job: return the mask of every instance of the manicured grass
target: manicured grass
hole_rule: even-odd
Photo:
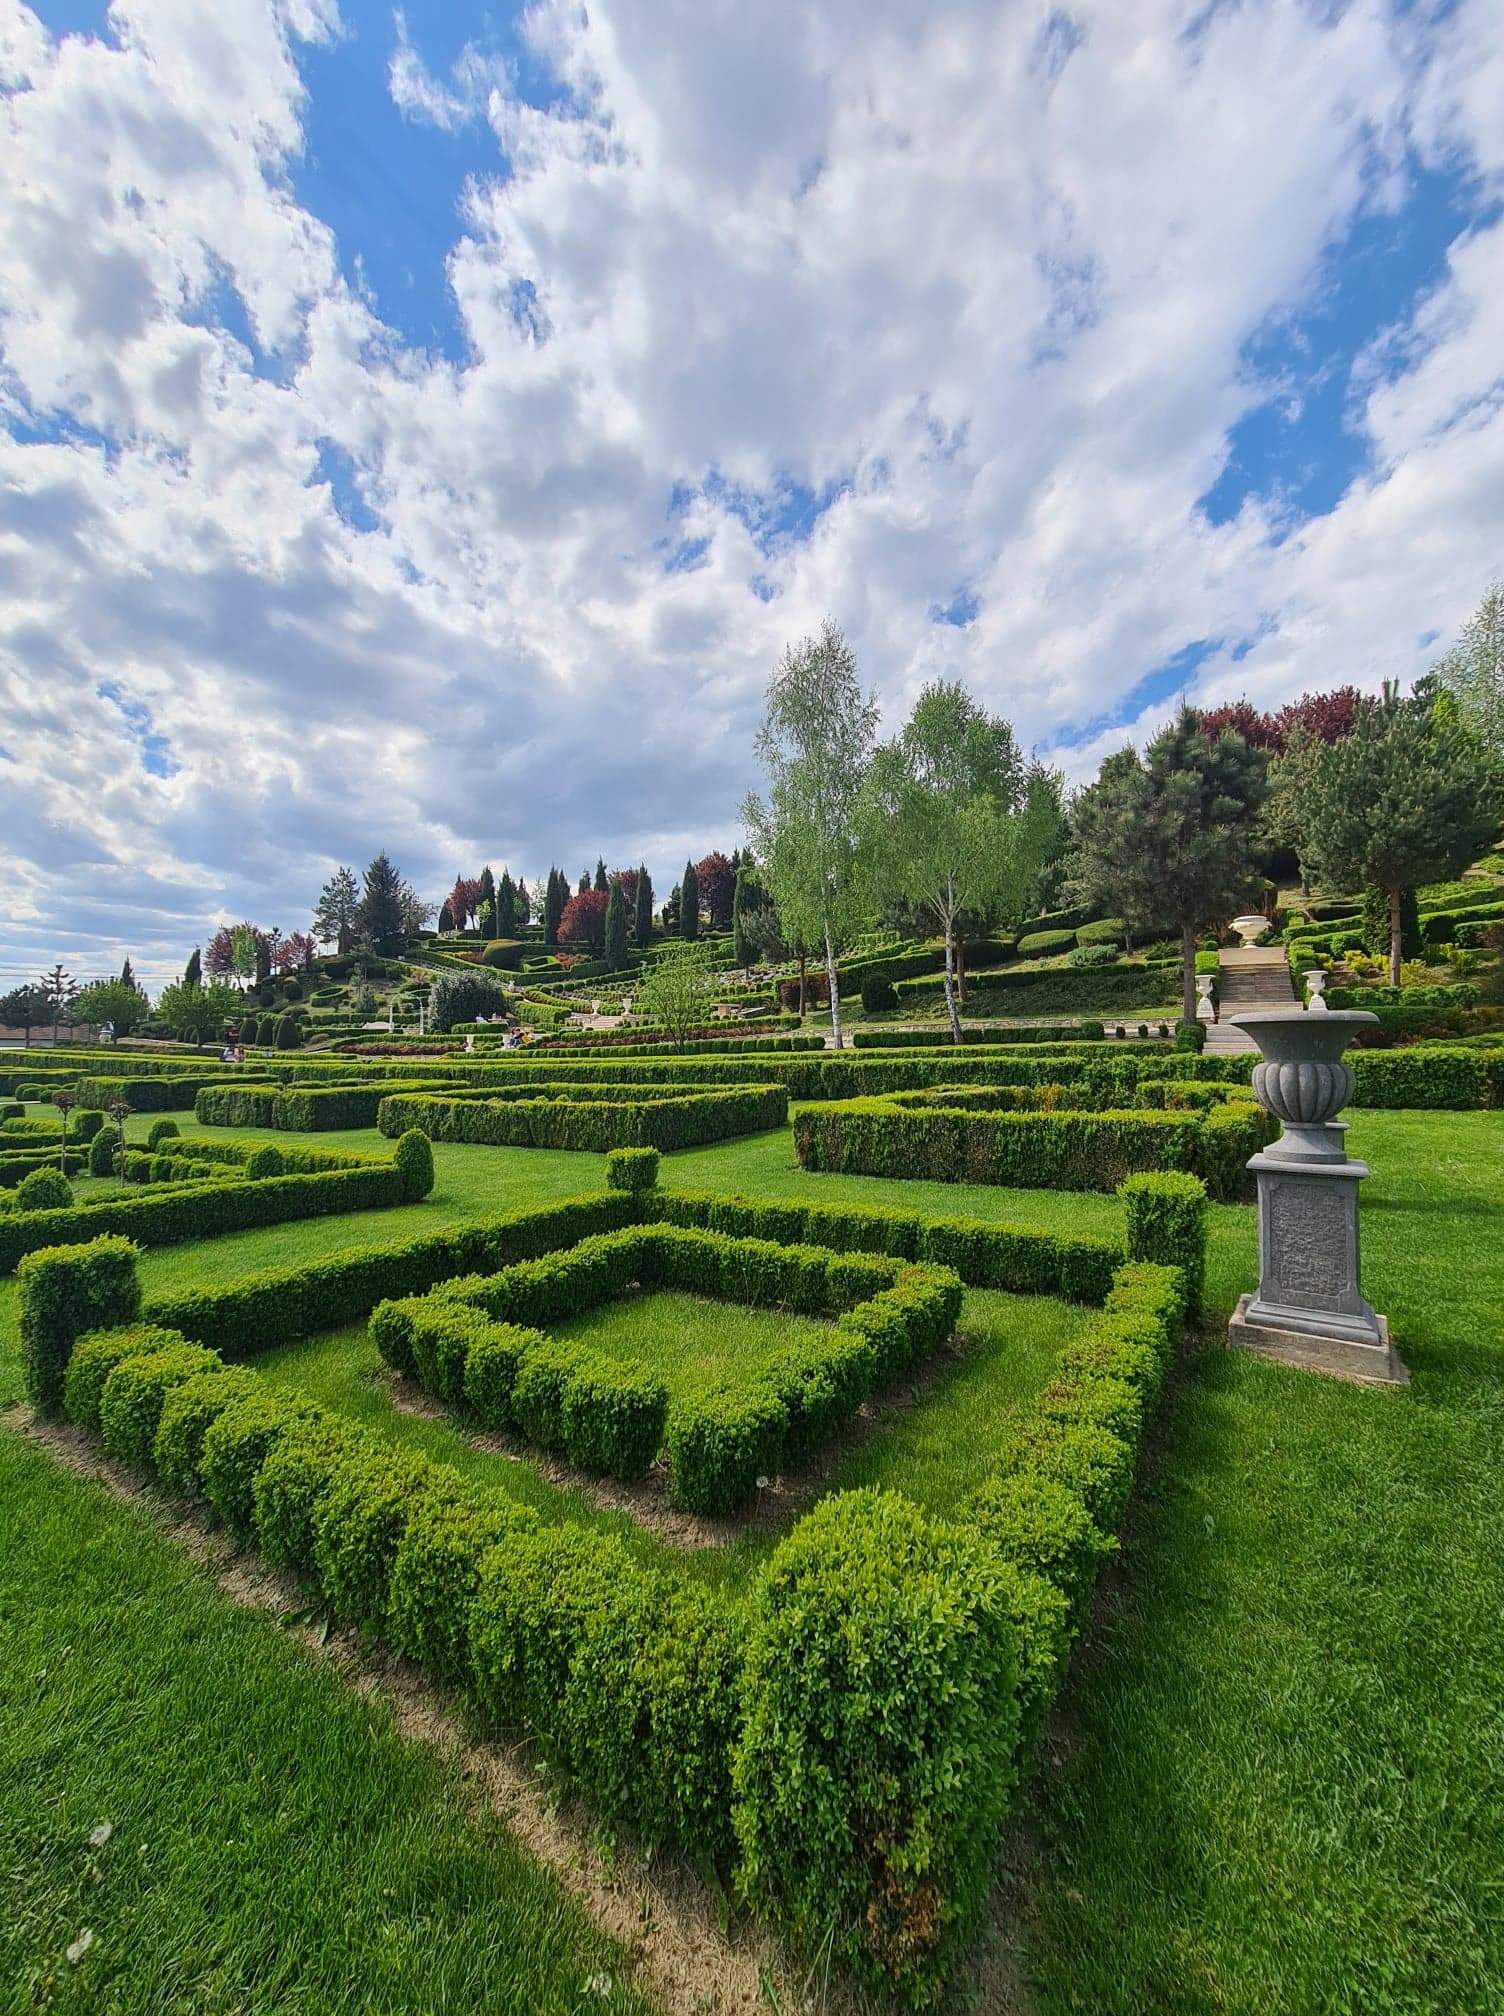
[[[565,1323],[550,1325],[550,1334],[586,1342],[611,1357],[647,1367],[665,1383],[671,1399],[677,1394],[701,1390],[708,1384],[723,1384],[737,1391],[748,1389],[781,1349],[804,1340],[817,1340],[832,1331],[834,1323],[785,1311],[710,1300],[686,1292],[661,1290],[615,1298]]]
[[[113,2016],[257,2016],[485,2011],[564,2016],[588,2008],[645,2016],[651,2005],[626,1985],[625,1960],[493,1819],[469,1816],[456,1769],[398,1737],[385,1710],[305,1655],[293,1638],[219,1593],[203,1570],[155,1532],[144,1510],[120,1506],[7,1429],[0,1431],[0,1998],[5,2011],[108,2012]],[[76,1964],[65,1951],[87,1932],[92,1940]]]

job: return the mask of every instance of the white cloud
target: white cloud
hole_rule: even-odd
[[[1178,0],[1007,9],[961,0],[918,11],[890,0],[708,12],[683,0],[541,0],[523,17],[532,59],[559,83],[548,111],[520,98],[509,66],[471,41],[444,77],[424,67],[398,15],[388,88],[402,113],[452,130],[485,118],[497,138],[496,176],[459,192],[448,270],[466,361],[409,350],[340,276],[355,256],[292,193],[306,110],[298,44],[342,35],[332,4],[114,0],[111,43],[50,39],[20,0],[0,0],[0,407],[23,425],[0,459],[0,847],[13,900],[0,965],[136,956],[160,974],[224,914],[299,925],[328,867],[386,844],[436,891],[461,866],[645,856],[665,882],[690,850],[732,839],[761,689],[781,645],[831,611],[846,625],[891,714],[937,671],[962,675],[1043,747],[1123,707],[1143,676],[1195,640],[1225,640],[1197,677],[1208,698],[1414,674],[1501,567],[1501,227],[1481,205],[1504,171],[1497,106],[1504,34],[1491,0],[1464,0],[1438,28],[1370,0],[1322,15],[1295,0],[1209,10]],[[1403,201],[1412,154],[1477,178],[1480,216],[1411,320],[1376,339],[1350,394],[1372,464],[1326,517],[1292,525],[1272,498],[1215,527],[1195,507],[1226,461],[1229,430],[1264,394],[1242,363],[1250,336],[1310,299],[1330,250],[1364,209]],[[807,492],[830,500],[806,536],[776,535],[780,507]],[[363,531],[341,516],[330,455],[376,521]],[[929,619],[962,590],[979,605],[964,628]],[[225,289],[240,299],[259,357],[225,324]],[[173,774],[146,768],[147,734],[166,738]],[[1077,771],[1122,734],[1068,752]]]

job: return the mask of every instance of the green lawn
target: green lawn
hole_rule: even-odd
[[[584,1342],[614,1359],[647,1366],[664,1382],[671,1396],[701,1390],[709,1383],[721,1383],[741,1391],[749,1387],[783,1347],[829,1335],[834,1322],[771,1308],[756,1308],[704,1298],[687,1292],[661,1289],[612,1299],[564,1323],[550,1325],[551,1334]]]
[[[1045,2016],[1263,2016],[1270,2011],[1492,2015],[1504,2006],[1504,1231],[1504,1115],[1354,1113],[1349,1143],[1374,1169],[1364,1197],[1365,1285],[1413,1371],[1408,1390],[1360,1390],[1206,1347],[1174,1378],[1126,1538],[1024,1815],[1028,1843],[1002,1912]],[[218,1684],[199,1717],[230,1746],[269,1693],[253,1641],[324,1687],[265,1621],[223,1612],[198,1569],[4,1434],[6,1507],[26,1535],[0,1558],[8,1612],[0,1661],[30,1658],[7,1698],[46,1704],[5,1723],[36,1729],[50,1762],[6,1772],[0,1826],[10,1860],[42,1839],[35,1811],[64,1812],[68,1786],[98,1782],[98,1697],[145,1704],[142,1747],[164,1802],[192,1805],[206,1834],[225,1797],[216,1742],[186,1760],[157,1737],[151,1704],[208,1661]],[[842,1449],[826,1483],[892,1482],[946,1509],[984,1460],[999,1405],[1036,1385],[1078,1314],[1046,1301],[968,1294],[960,1349],[919,1405],[892,1414],[880,1435]],[[601,1159],[544,1150],[439,1149],[439,1185],[425,1206],[255,1233],[143,1259],[148,1294],[210,1271],[216,1280],[279,1259],[597,1186]],[[666,1180],[758,1195],[867,1201],[1112,1234],[1121,1228],[1113,1198],[812,1175],[794,1169],[786,1130],[667,1158]],[[449,1423],[395,1413],[362,1330],[277,1352],[264,1369],[577,1517],[604,1518],[519,1463],[473,1451]],[[76,1890],[63,1890],[47,1851],[0,1931],[15,1942],[6,1977],[29,1983],[77,1932]],[[1255,1270],[1254,1211],[1231,1205],[1211,1211],[1208,1345]],[[556,1923],[532,1873],[501,1845],[463,1881],[523,1925]],[[110,2009],[160,2008],[166,1935],[124,1920],[136,1945]],[[205,1881],[178,1835],[166,1864],[151,1863],[165,1923],[190,1923]],[[509,2007],[415,1973],[378,2008]],[[244,1934],[299,1952],[315,1937],[302,1901],[265,1912]],[[740,1587],[768,1545],[762,1536],[692,1557],[693,1570]],[[266,1841],[287,1794],[272,1774],[244,1798],[237,1839]],[[219,1987],[207,1941],[187,1957],[204,2008],[272,2006]],[[315,1782],[322,1735],[282,1716],[294,1783]],[[338,1771],[327,1788],[331,1837],[362,1788]],[[433,1965],[466,1965],[463,1912],[449,1954],[442,1906]],[[81,1678],[37,1682],[71,1644],[92,1662]],[[544,1968],[547,1946],[523,1930],[497,1943]],[[398,1881],[400,1937],[411,1936],[420,1909]],[[358,1928],[375,1906],[358,1881],[346,1908]],[[336,1921],[310,1975],[345,1951]],[[14,1359],[0,1359],[0,1392],[15,1390]],[[231,1900],[256,1880],[247,1852]],[[79,1794],[78,1832],[97,1816]],[[11,1349],[8,1283],[0,1317]],[[317,1138],[374,1146],[367,1135]]]
[[[156,1533],[147,1511],[118,1505],[6,1429],[0,1433],[0,2009],[142,2016],[354,2016],[462,2011],[569,2016],[585,2008],[646,2016],[652,2005],[627,1987],[623,1956],[493,1819],[471,1817],[457,1769],[397,1736],[387,1711],[305,1656],[293,1638],[218,1592],[201,1567]],[[87,1933],[89,1947],[75,1963],[66,1952]]]

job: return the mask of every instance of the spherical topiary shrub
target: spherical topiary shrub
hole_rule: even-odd
[[[429,1137],[422,1129],[410,1128],[399,1137],[394,1156],[394,1163],[402,1178],[404,1198],[409,1202],[421,1201],[432,1192],[435,1177],[432,1149]]]
[[[899,999],[895,985],[886,972],[866,976],[861,983],[860,996],[864,1014],[875,1014],[896,1010],[899,1005]]]
[[[57,1169],[41,1168],[33,1171],[22,1180],[17,1193],[17,1207],[24,1211],[68,1208],[73,1202],[72,1188],[66,1177]]]
[[[285,1013],[277,1018],[275,1029],[275,1048],[280,1051],[294,1050],[301,1046],[302,1032],[298,1021],[290,1013]]]
[[[177,1139],[180,1135],[179,1125],[173,1120],[165,1117],[158,1119],[151,1124],[146,1137],[146,1144],[148,1151],[155,1152],[164,1141]]]
[[[281,1154],[275,1146],[267,1144],[254,1151],[245,1164],[245,1175],[255,1181],[284,1174],[284,1162]]]
[[[114,1172],[114,1159],[120,1140],[119,1129],[111,1125],[100,1129],[91,1140],[88,1153],[88,1167],[91,1174],[97,1176],[108,1176]]]
[[[631,1192],[651,1190],[658,1183],[659,1151],[651,1147],[623,1147],[608,1151],[606,1157],[606,1173],[609,1186],[618,1190]]]

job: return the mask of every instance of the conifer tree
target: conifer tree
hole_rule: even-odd
[[[606,910],[604,952],[608,969],[614,973],[627,967],[628,929],[626,907],[620,883],[616,882],[611,888]]]
[[[476,908],[478,928],[485,937],[492,938],[503,935],[499,929],[496,913],[496,887],[489,863],[484,866],[479,878]]]
[[[493,935],[498,938],[511,938],[516,936],[516,889],[508,870],[504,867],[502,877],[495,894],[496,929]]]
[[[195,947],[185,968],[182,984],[186,987],[196,987],[202,984],[201,948]]]
[[[603,857],[598,857],[593,883],[594,890],[603,894],[608,892],[609,882],[605,863]]]
[[[365,872],[364,887],[360,907],[360,926],[372,949],[380,955],[392,950],[403,934],[406,886],[395,865],[383,849],[372,861]]]
[[[639,866],[635,897],[635,937],[639,948],[646,948],[652,940],[653,896],[653,887],[646,865]]]
[[[693,862],[687,862],[680,886],[680,933],[687,942],[698,940],[700,919],[699,908],[698,877]]]

